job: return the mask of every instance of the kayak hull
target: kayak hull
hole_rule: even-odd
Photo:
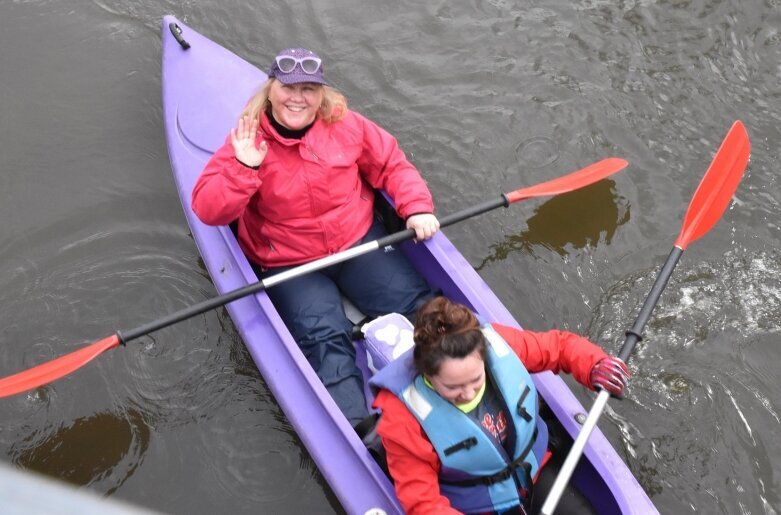
[[[259,69],[170,16],[165,16],[162,25],[163,49],[163,107],[169,158],[183,210],[197,246],[217,291],[223,294],[257,281],[256,275],[241,251],[229,226],[216,227],[203,224],[191,210],[191,193],[195,182],[212,153],[222,144],[246,102],[267,77]],[[230,302],[226,307],[262,376],[346,512],[364,514],[375,508],[387,513],[403,513],[391,483],[373,460],[304,357],[265,292]],[[440,233],[423,244],[406,243],[399,245],[413,265],[432,284],[453,300],[466,304],[486,319],[520,328],[515,319],[444,234]],[[587,495],[600,513],[643,514],[657,512],[639,484],[603,434],[597,428],[591,437],[571,482]],[[533,375],[539,392],[565,430],[572,436],[580,430],[575,416],[586,412],[562,379],[549,372]]]

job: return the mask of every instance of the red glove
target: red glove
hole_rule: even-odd
[[[614,357],[604,357],[594,365],[590,373],[590,381],[592,389],[597,390],[604,389],[616,396],[621,396],[626,387],[630,374],[626,364],[620,358]]]

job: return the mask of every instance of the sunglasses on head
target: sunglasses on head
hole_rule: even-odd
[[[321,63],[321,59],[314,57],[306,57],[300,58],[288,56],[277,56],[276,61],[277,65],[281,72],[286,73],[292,72],[298,63],[304,72],[311,75],[316,73],[320,69]]]

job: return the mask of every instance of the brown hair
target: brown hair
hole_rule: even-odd
[[[327,124],[341,120],[347,114],[347,102],[344,96],[337,90],[328,86],[318,85],[323,91],[323,98],[318,112],[317,117]],[[266,81],[248,103],[241,114],[241,116],[248,116],[250,120],[259,119],[260,112],[269,109],[271,105],[268,100],[270,90],[272,85],[277,79],[272,77]]]
[[[425,303],[417,312],[414,333],[415,347],[413,353],[414,362],[418,372],[428,376],[433,376],[437,374],[443,361],[449,358],[461,359],[478,350],[483,360],[486,360],[487,345],[480,328],[480,324],[472,311],[465,306],[451,301],[444,297],[437,297]]]

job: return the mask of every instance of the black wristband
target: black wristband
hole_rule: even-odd
[[[247,168],[249,168],[256,171],[259,170],[259,166],[261,165],[254,166],[250,166],[245,163],[241,161],[236,157],[234,155],[234,157],[238,163]]]

